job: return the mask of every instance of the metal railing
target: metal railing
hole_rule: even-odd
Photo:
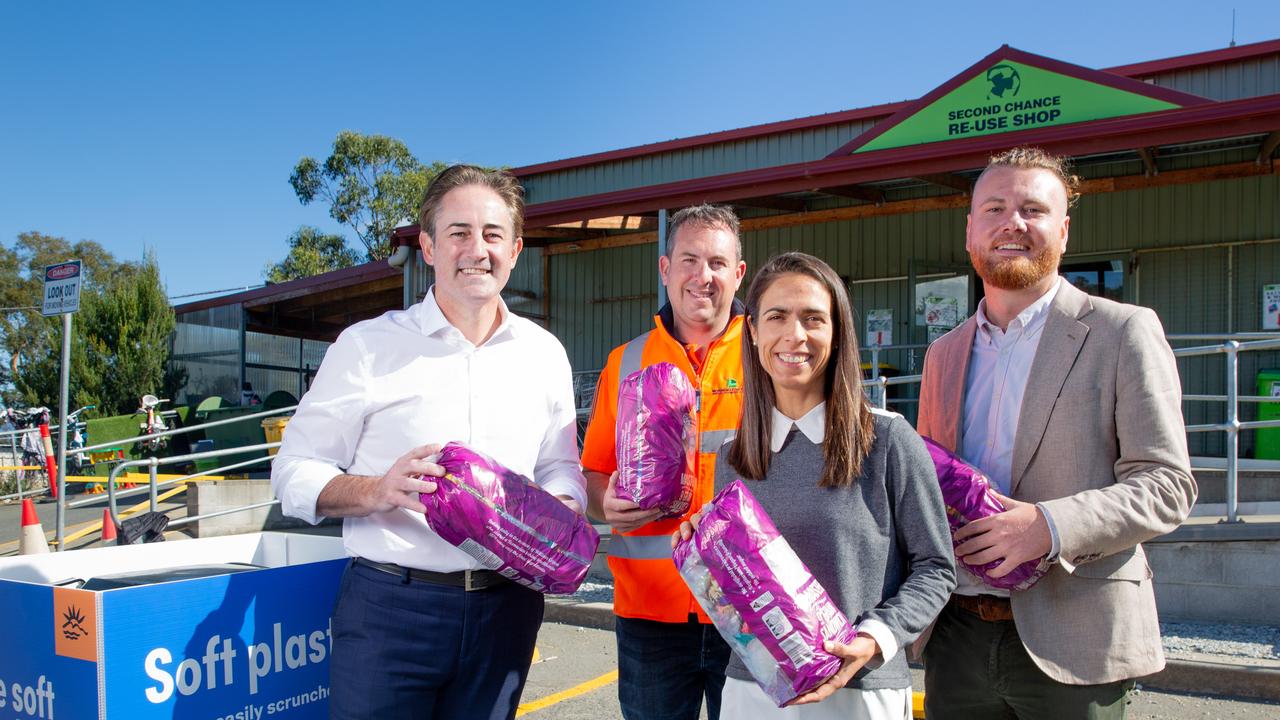
[[[198,472],[161,482],[157,479],[157,468],[162,465],[185,463],[203,459],[230,456],[273,449],[281,446],[280,441],[261,444],[193,453],[163,458],[153,457],[123,462],[113,467],[107,481],[108,516],[113,523],[120,525],[117,498],[140,494],[145,491],[149,493],[150,503],[149,510],[157,512],[159,487],[186,483],[194,478],[274,460],[275,456],[269,454],[221,467]],[[126,468],[147,466],[149,475],[148,487],[117,493],[116,488],[117,478]],[[204,515],[190,517],[169,524],[175,526],[219,515],[223,515],[278,503],[278,499],[268,502],[242,506]],[[58,530],[58,548],[62,547],[63,528],[60,523]],[[97,499],[88,501],[79,501],[77,505],[93,503]]]
[[[1187,425],[1186,432],[1226,432],[1226,523],[1240,522],[1238,512],[1239,434],[1242,430],[1253,430],[1265,428],[1280,428],[1280,419],[1240,422],[1239,408],[1240,402],[1274,402],[1276,398],[1257,396],[1240,396],[1239,391],[1239,353],[1250,351],[1280,350],[1280,339],[1273,336],[1267,339],[1242,342],[1232,339],[1220,344],[1176,349],[1174,353],[1175,357],[1189,357],[1226,354],[1225,386],[1227,395],[1187,395],[1182,398],[1189,401],[1226,401],[1226,419],[1220,423]]]
[[[1167,340],[1180,341],[1229,338],[1220,344],[1180,348],[1172,351],[1177,358],[1226,354],[1226,395],[1192,394],[1184,395],[1183,400],[1193,402],[1226,402],[1226,419],[1219,423],[1186,425],[1186,433],[1223,432],[1227,434],[1225,471],[1226,475],[1226,523],[1240,522],[1238,493],[1240,461],[1239,452],[1239,432],[1267,428],[1280,428],[1280,419],[1249,421],[1240,421],[1240,403],[1280,402],[1276,397],[1239,395],[1239,356],[1240,352],[1280,350],[1280,338],[1274,333],[1239,333],[1230,335],[1170,335]],[[887,386],[920,383],[921,375],[900,376],[889,378],[878,375],[877,353],[872,351],[873,372],[877,375],[863,382],[870,401],[879,409],[888,409]],[[894,400],[895,404],[919,400],[898,398]]]

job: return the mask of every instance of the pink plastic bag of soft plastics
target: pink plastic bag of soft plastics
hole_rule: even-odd
[[[446,476],[437,479],[438,489],[434,493],[420,494],[430,526],[441,537],[478,560],[480,564],[534,590],[550,594],[569,594],[575,592],[586,576],[600,539],[597,532],[585,518],[564,505],[561,501],[521,475],[511,471],[484,454],[459,443],[448,443],[434,460],[445,468]]]
[[[699,527],[690,540],[678,542],[673,557],[683,579],[727,643],[738,654],[764,692],[779,706],[816,687],[840,670],[841,659],[824,651],[824,641],[851,642],[855,636],[855,629],[779,533],[770,518],[741,481],[735,481],[723,489],[703,510]]]
[[[693,492],[692,458],[694,438],[691,414],[695,403],[695,392],[684,373],[672,363],[661,362],[644,368],[620,381],[616,429],[616,444],[619,475],[614,489],[618,497],[637,503],[643,509],[660,508],[664,517],[679,517],[689,508]]]
[[[954,538],[955,532],[970,522],[1004,512],[1006,508],[995,495],[989,480],[982,472],[929,438],[923,437],[925,444],[935,465],[953,540],[953,547],[960,545]],[[994,588],[1010,590],[1026,590],[1047,572],[1049,564],[1044,558],[1025,562],[1003,577],[993,578],[987,573],[999,565],[999,560],[980,565],[969,564],[957,556],[957,562],[986,585]]]

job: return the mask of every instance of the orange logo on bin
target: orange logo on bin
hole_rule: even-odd
[[[96,662],[97,656],[97,622],[96,593],[72,588],[54,587],[54,630],[56,655]]]

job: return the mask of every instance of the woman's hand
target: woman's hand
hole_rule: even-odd
[[[859,633],[851,643],[847,645],[832,641],[825,641],[824,648],[827,652],[844,660],[838,672],[819,686],[789,702],[788,706],[820,702],[830,696],[836,691],[843,688],[858,671],[880,651],[878,644],[868,633]]]
[[[672,535],[671,544],[673,550],[679,541],[690,539],[696,531],[701,520],[705,508],[703,509],[690,516],[688,520],[682,522],[677,530]]]

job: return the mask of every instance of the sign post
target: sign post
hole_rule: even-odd
[[[46,266],[44,278],[44,295],[42,307],[42,316],[62,315],[62,349],[60,373],[59,408],[59,429],[57,451],[57,478],[49,477],[49,483],[56,483],[57,508],[56,513],[56,535],[57,551],[62,552],[65,532],[65,491],[68,399],[71,344],[72,314],[78,311],[83,274],[80,260],[70,261]]]

